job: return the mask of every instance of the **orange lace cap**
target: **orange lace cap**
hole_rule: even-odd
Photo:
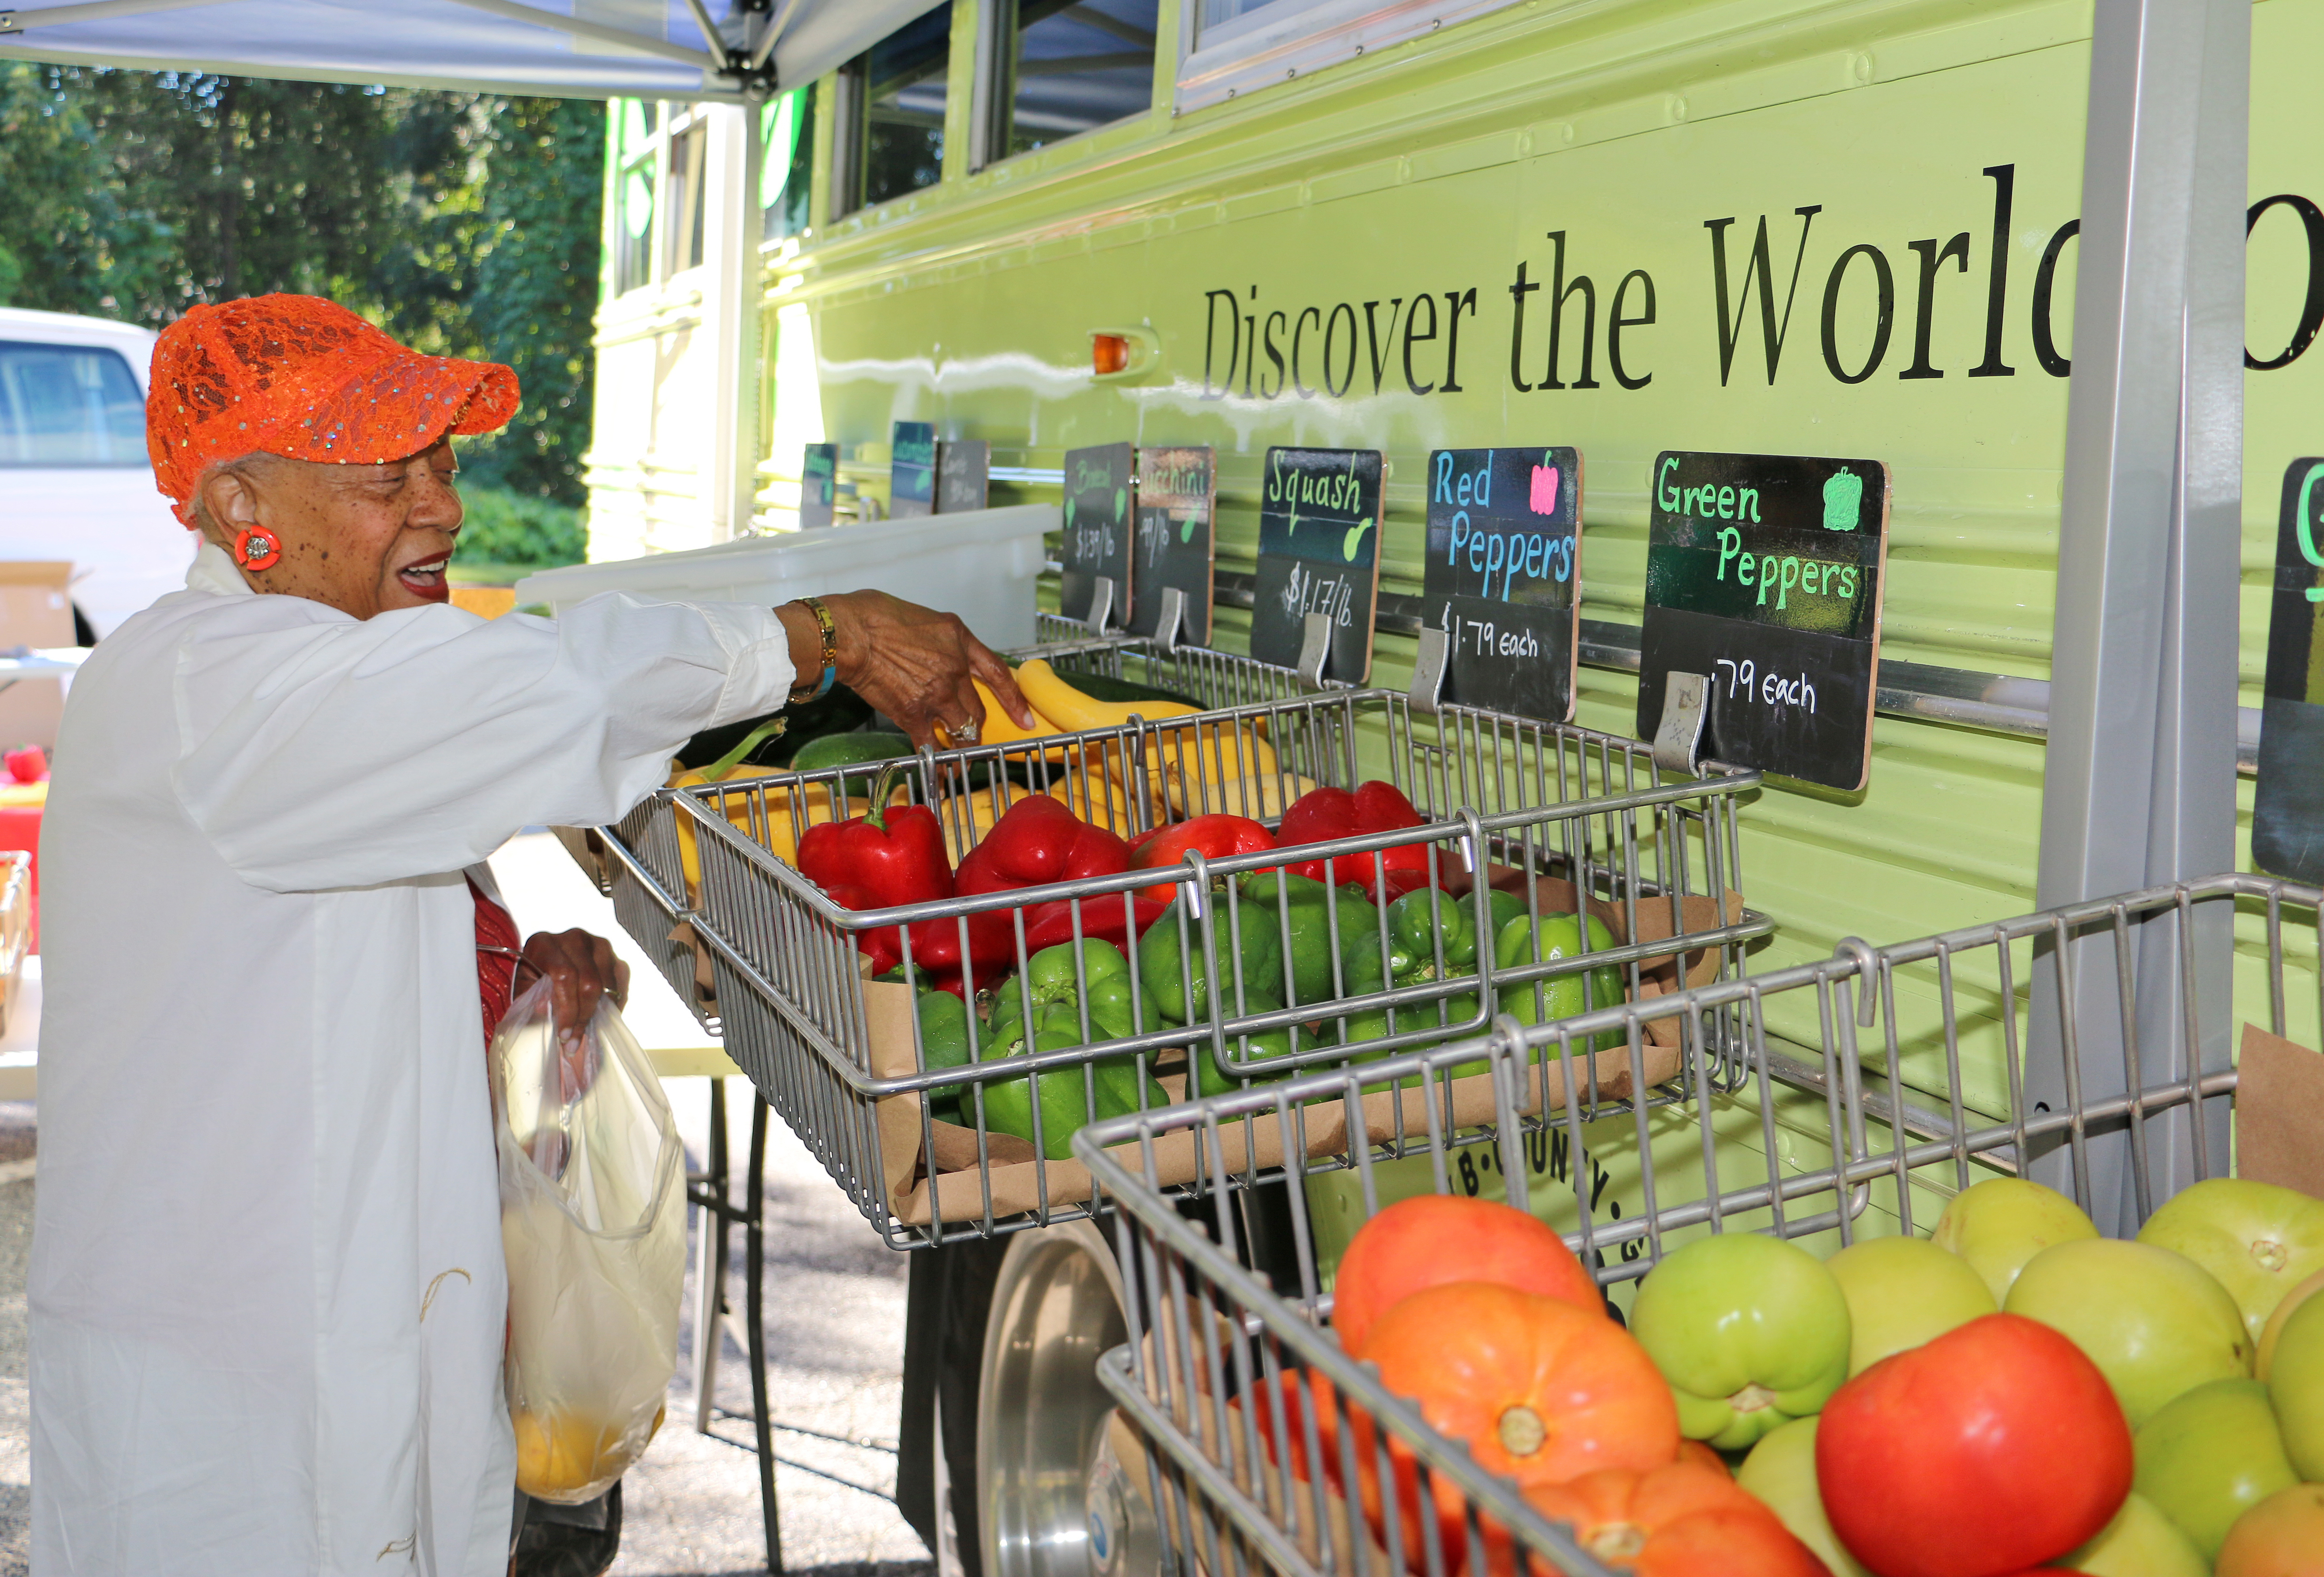
[[[183,524],[193,525],[191,503],[198,480],[212,466],[258,452],[322,463],[379,464],[406,459],[448,433],[469,435],[499,429],[517,412],[519,379],[508,365],[416,354],[345,308],[323,298],[273,294],[195,307],[161,333],[153,351],[147,416],[148,447],[157,483]]]

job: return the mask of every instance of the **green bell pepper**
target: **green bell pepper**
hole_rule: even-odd
[[[943,991],[932,990],[919,993],[916,1007],[924,1065],[928,1070],[966,1066],[971,1060],[967,1008],[961,999]],[[960,1085],[941,1085],[924,1092],[931,1115],[939,1120],[957,1122]]]
[[[1215,914],[1210,957],[1202,956],[1199,921],[1185,917],[1186,944],[1182,945],[1179,931],[1183,901],[1175,898],[1138,944],[1138,966],[1146,993],[1161,1018],[1176,1025],[1207,1020],[1213,1013],[1213,979],[1224,982],[1224,1010],[1234,1010],[1232,981],[1238,969],[1246,1002],[1257,995],[1271,995],[1271,985],[1281,978],[1281,951],[1273,913],[1255,905],[1239,914],[1240,947],[1231,941],[1226,916]],[[1230,948],[1237,960],[1231,970]]]
[[[1455,896],[1424,888],[1403,895],[1391,903],[1388,911],[1392,945],[1408,961],[1395,975],[1397,985],[1418,983],[1435,977],[1440,939],[1444,975],[1452,976],[1475,972],[1478,946],[1474,896]],[[1497,888],[1487,894],[1492,936],[1496,937],[1510,920],[1526,914],[1524,898]]]
[[[1545,979],[1505,985],[1499,991],[1499,1010],[1527,1025],[1550,1021],[1617,1005],[1627,1000],[1622,968],[1608,964]],[[1530,915],[1520,915],[1502,927],[1496,943],[1497,968],[1507,970],[1536,963],[1582,955],[1584,951],[1579,918],[1572,914],[1545,914],[1536,930]],[[1593,915],[1589,921],[1589,951],[1609,949],[1617,944],[1609,929]],[[1593,1038],[1592,1051],[1622,1045],[1626,1039],[1619,1032],[1609,1031]]]
[[[1101,938],[1084,939],[1077,971],[1074,944],[1062,944],[1034,954],[1022,974],[1000,988],[982,1060],[1001,1060],[1031,1051],[1048,1052],[1126,1038],[1159,1028],[1151,1000],[1134,1006],[1129,963],[1119,948]],[[1052,1159],[1069,1158],[1071,1136],[1090,1118],[1122,1115],[1147,1107],[1167,1104],[1169,1097],[1148,1077],[1141,1084],[1135,1054],[1119,1054],[1097,1059],[1087,1067],[1069,1065],[984,1085],[983,1110],[989,1130],[1035,1139],[1034,1111],[1038,1102],[1042,1154]],[[963,1093],[963,1113],[973,1120],[974,1096]],[[1087,1037],[1081,1027],[1084,1007],[1088,1017]]]
[[[1281,952],[1284,908],[1288,906],[1289,948],[1283,955],[1283,987],[1298,1004],[1323,1003],[1341,996],[1379,991],[1386,980],[1411,966],[1411,956],[1389,935],[1384,958],[1379,912],[1359,884],[1344,884],[1335,890],[1309,877],[1269,871],[1248,874],[1241,890],[1261,910],[1261,924],[1276,927]],[[1338,918],[1336,981],[1332,928],[1334,909]]]

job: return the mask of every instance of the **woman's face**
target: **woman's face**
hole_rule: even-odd
[[[381,465],[337,465],[263,456],[260,464],[206,478],[203,493],[212,519],[222,523],[222,545],[231,550],[235,533],[253,525],[271,532],[281,545],[281,558],[264,570],[242,569],[244,579],[257,591],[306,596],[362,619],[395,609],[417,607],[448,600],[446,569],[464,513],[452,480],[457,465],[448,437],[407,459]]]

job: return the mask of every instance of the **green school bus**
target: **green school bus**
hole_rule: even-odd
[[[1657,457],[1671,452],[1858,457],[1885,465],[1890,491],[1877,705],[1864,787],[1843,790],[1772,777],[1743,809],[1745,898],[1776,922],[1753,971],[1828,957],[1844,937],[1896,941],[2034,909],[2040,880],[2053,632],[2091,561],[2061,552],[2095,18],[2088,0],[949,0],[831,74],[755,107],[613,105],[591,492],[593,558],[685,549],[797,524],[803,447],[837,444],[842,514],[878,513],[898,420],[991,446],[992,503],[1057,501],[1066,451],[1091,445],[1212,446],[1217,463],[1218,647],[1245,650],[1267,450],[1277,445],[1379,450],[1385,460],[1380,615],[1370,682],[1406,687],[1418,652],[1433,450],[1571,446],[1582,467],[1575,722],[1635,737],[1650,509],[1730,515],[1723,495],[1683,499]],[[2239,586],[2235,866],[2249,871],[2253,776],[2282,477],[2324,446],[2324,112],[2307,71],[2324,56],[2324,0],[2262,0],[2250,10],[2240,542],[2206,539]],[[2317,1043],[2313,941],[2294,961],[2291,1036]],[[748,233],[721,235],[717,190],[750,192]],[[2179,334],[2177,321],[2129,320],[2126,345]],[[2249,937],[2238,941],[2237,989],[2255,982]]]

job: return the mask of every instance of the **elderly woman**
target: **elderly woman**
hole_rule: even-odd
[[[772,608],[593,598],[554,622],[514,615],[489,622],[447,605],[447,570],[461,521],[452,438],[503,426],[519,401],[508,367],[415,355],[331,302],[277,295],[197,309],[161,335],[153,357],[148,437],[159,485],[203,539],[185,587],[124,623],[81,669],[62,724],[46,833],[42,1162],[31,1277],[33,1568],[44,1573],[503,1572],[509,1564],[513,1448],[500,1382],[505,1306],[493,1141],[481,1045],[476,941],[503,925],[479,862],[524,825],[612,822],[649,795],[690,734],[846,682],[918,739],[982,724],[973,673],[1024,716],[1009,669],[954,619],[869,592]],[[524,947],[574,1018],[591,1009],[611,964],[604,945],[571,932]]]

